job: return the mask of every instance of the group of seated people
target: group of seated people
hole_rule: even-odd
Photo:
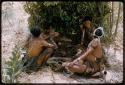
[[[102,48],[100,38],[103,34],[103,28],[101,27],[99,27],[95,29],[91,29],[91,24],[92,18],[88,16],[85,16],[82,21],[82,26],[81,24],[80,32],[77,34],[82,36],[80,38],[76,36],[76,39],[78,39],[78,42],[75,43],[78,43],[80,39],[80,45],[81,43],[84,48],[84,52],[82,49],[79,53],[76,54],[76,59],[70,62],[66,62],[61,65],[68,71],[75,73],[82,74],[86,73],[89,74],[93,74],[100,71],[101,70],[100,66],[102,57]],[[54,42],[54,38],[58,37],[59,35],[59,33],[54,31],[53,30],[51,26],[52,25],[49,25],[45,27],[45,32],[41,33],[41,30],[38,28],[32,28],[31,30],[31,34],[29,38],[28,37],[28,41],[25,46],[27,50],[27,53],[25,57],[26,57],[27,61],[29,61],[31,62],[25,63],[26,68],[30,68],[31,69],[39,67],[44,64],[45,64],[49,57],[50,58],[52,56],[53,52],[57,49],[59,49],[57,44]]]

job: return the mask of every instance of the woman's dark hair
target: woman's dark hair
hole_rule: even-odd
[[[90,16],[85,16],[82,21],[82,22],[87,21],[87,20],[92,21],[92,17]]]
[[[102,34],[103,34],[101,29],[97,29],[95,32],[95,35],[98,36],[102,36]]]
[[[39,28],[35,27],[31,29],[31,32],[34,37],[39,37],[40,33],[41,35],[41,30]]]
[[[49,23],[45,23],[44,26],[45,31],[46,30],[50,29],[51,24]]]
[[[48,17],[44,20],[43,27],[46,31],[47,30],[51,28],[50,27],[52,24],[51,18],[48,18]]]

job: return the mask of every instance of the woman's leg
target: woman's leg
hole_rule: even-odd
[[[46,49],[45,50],[45,51],[41,53],[41,54],[38,59],[37,62],[38,65],[41,65],[48,60],[48,59],[52,54],[54,50],[52,49],[54,48],[48,48]]]
[[[80,65],[77,64],[75,64],[71,66],[66,66],[65,68],[70,71],[74,73],[81,73],[85,72],[86,68],[86,65],[78,64]]]

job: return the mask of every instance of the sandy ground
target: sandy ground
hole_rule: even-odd
[[[107,81],[104,81],[104,79],[87,79],[83,77],[75,77],[71,78],[63,75],[62,73],[58,73],[52,72],[50,68],[46,67],[41,69],[37,72],[34,72],[30,74],[22,73],[21,74],[18,78],[19,83],[106,83],[104,82],[113,83],[119,83],[123,81],[123,44],[123,35],[121,35],[122,37],[118,38],[119,40],[117,40],[116,44],[110,45],[112,46],[105,47],[105,51],[106,51],[109,63],[111,66],[110,68],[106,68],[107,72],[107,73],[105,80]],[[21,46],[24,44],[29,34],[27,18],[28,18],[28,14],[26,14],[22,7],[24,3],[22,2],[13,2],[13,5],[8,5],[8,2],[3,2],[2,5],[2,69],[5,65],[4,62],[9,60],[9,57],[11,57],[11,53],[13,48],[16,44],[19,44]],[[121,32],[123,32],[122,27],[120,29]],[[120,44],[119,42],[120,41]]]

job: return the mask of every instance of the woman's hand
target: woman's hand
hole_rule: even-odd
[[[76,59],[71,63],[74,64],[80,64],[82,60],[80,59],[82,58],[78,58]]]
[[[56,47],[52,44],[48,44],[50,48],[51,47],[53,48]]]
[[[81,62],[81,58],[78,58],[73,61],[68,63],[62,64],[67,67],[72,67],[74,65],[79,65]]]

